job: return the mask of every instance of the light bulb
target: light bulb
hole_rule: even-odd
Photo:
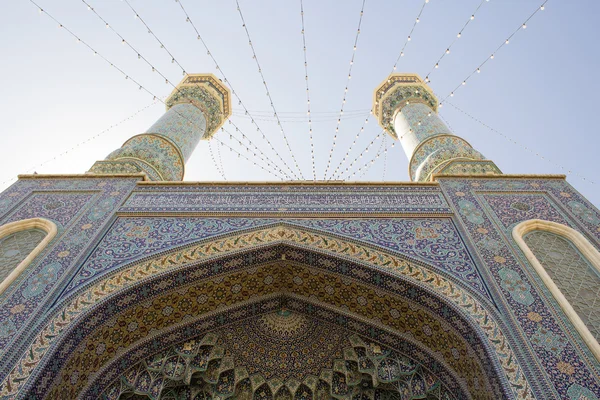
[[[492,59],[494,59],[494,54],[493,54],[489,57]]]
[[[524,23],[522,26],[523,29],[526,29],[527,27],[528,26]]]
[[[543,4],[540,8],[541,11],[542,9],[542,12],[545,8],[545,7]]]
[[[460,32],[457,34],[457,38],[460,38],[461,37],[461,33]]]
[[[449,54],[450,53],[450,49],[446,49],[446,54]]]
[[[408,36],[407,41],[411,41],[411,36]]]

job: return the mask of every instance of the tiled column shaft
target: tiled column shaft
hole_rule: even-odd
[[[426,181],[431,180],[434,174],[458,174],[501,173],[494,163],[488,160],[480,153],[472,148],[470,144],[462,138],[455,136],[437,114],[438,100],[426,84],[415,74],[392,74],[375,90],[374,103],[374,112],[383,128],[395,139],[399,140],[409,160],[409,175],[412,181]]]
[[[115,174],[144,172],[150,180],[163,181],[183,180],[185,164],[189,159],[201,139],[209,140],[231,114],[230,91],[212,74],[193,74],[185,77],[165,102],[167,107],[166,113],[144,133],[130,138],[118,149],[109,154],[106,160],[96,162],[88,173]]]

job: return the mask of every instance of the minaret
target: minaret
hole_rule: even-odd
[[[176,87],[166,101],[166,113],[144,133],[134,136],[128,140],[118,149],[109,154],[106,159],[95,163],[88,173],[107,174],[134,173],[144,172],[152,181],[179,181],[183,179],[185,164],[201,139],[208,140],[213,136],[231,114],[230,92],[217,77],[211,74],[192,74],[186,76]]]
[[[465,140],[453,134],[437,115],[439,101],[429,88],[417,74],[393,73],[375,90],[373,109],[379,123],[394,139],[399,140],[409,160],[409,176],[412,181],[430,181],[434,174],[501,174],[500,170],[492,161],[488,160]]]

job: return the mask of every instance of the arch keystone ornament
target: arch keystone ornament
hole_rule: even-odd
[[[500,170],[492,161],[488,160],[465,140],[453,134],[438,116],[438,100],[432,91],[417,74],[401,73],[393,73],[375,89],[373,100],[373,112],[382,128],[395,140],[399,140],[409,160],[409,175],[411,180],[421,182],[433,180],[433,174],[460,174],[464,175],[481,174],[501,174]]]
[[[117,386],[125,393],[169,389],[189,381],[194,390],[215,389],[221,378],[273,395],[283,389],[296,394],[301,384],[315,391],[320,381],[338,398],[354,398],[357,389],[369,399],[379,386],[384,390],[391,381],[396,389],[408,385],[407,393],[419,394],[408,398],[422,398],[450,393],[448,399],[463,398],[492,399],[507,398],[530,399],[534,398],[494,307],[432,269],[364,244],[283,224],[211,239],[132,263],[93,282],[59,303],[18,363],[2,383],[0,396],[47,398],[102,398]],[[226,332],[250,333],[236,330],[236,323],[250,318],[261,320],[251,328],[260,333],[279,331],[283,338],[280,350],[286,348],[285,338],[316,331],[303,325],[315,320],[325,321],[332,331],[343,330],[339,354],[331,355],[331,363],[286,379],[256,374],[262,360],[252,358],[275,351],[274,361],[293,363],[302,353],[302,346],[288,352],[248,347],[230,342]],[[355,372],[376,369],[379,381],[362,381]],[[414,372],[409,379],[396,379],[394,372],[405,367]],[[251,390],[244,387],[221,385],[222,391]],[[204,353],[196,344],[215,337]],[[151,367],[153,357],[164,360],[159,367]],[[167,387],[163,378],[166,373],[173,378]],[[174,353],[162,354],[172,346],[178,346]],[[280,318],[289,312],[300,318]],[[202,355],[194,362],[186,354]],[[367,346],[357,345],[357,337]],[[162,367],[173,357],[170,367]],[[118,386],[125,379],[129,386]]]
[[[109,154],[106,159],[95,163],[88,173],[102,174],[145,173],[152,181],[183,181],[185,164],[200,140],[209,140],[232,114],[230,90],[213,74],[189,74],[177,85],[166,101],[166,113],[144,133],[134,136],[125,142],[122,147]]]

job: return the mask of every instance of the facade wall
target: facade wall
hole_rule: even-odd
[[[543,219],[564,224],[582,233],[598,249],[600,244],[600,213],[561,178],[472,178],[440,177],[439,184],[357,185],[190,185],[138,184],[138,177],[89,177],[69,178],[35,177],[21,180],[0,195],[0,225],[28,218],[47,218],[58,225],[58,235],[4,293],[0,294],[0,377],[2,394],[22,395],[34,385],[39,392],[47,394],[52,382],[42,378],[68,364],[47,359],[59,341],[73,333],[57,328],[46,347],[35,344],[40,332],[59,317],[66,307],[100,282],[107,281],[148,260],[156,260],[166,254],[177,254],[194,246],[234,238],[255,241],[252,232],[266,232],[283,226],[281,232],[301,232],[302,247],[319,235],[337,240],[337,248],[323,244],[322,251],[353,257],[374,268],[387,268],[381,257],[398,257],[417,269],[423,267],[439,278],[428,279],[426,274],[415,275],[414,270],[392,272],[413,280],[450,301],[450,296],[437,280],[442,279],[474,303],[452,300],[453,307],[476,323],[478,312],[485,311],[503,333],[514,362],[499,361],[491,367],[504,371],[518,371],[504,379],[515,397],[529,398],[596,399],[600,397],[599,363],[582,340],[512,238],[512,228],[524,220]],[[488,342],[492,352],[494,340],[481,321],[477,333]],[[348,250],[361,245],[378,256]],[[96,300],[91,300],[80,308],[91,307]],[[526,383],[517,388],[515,382]]]

